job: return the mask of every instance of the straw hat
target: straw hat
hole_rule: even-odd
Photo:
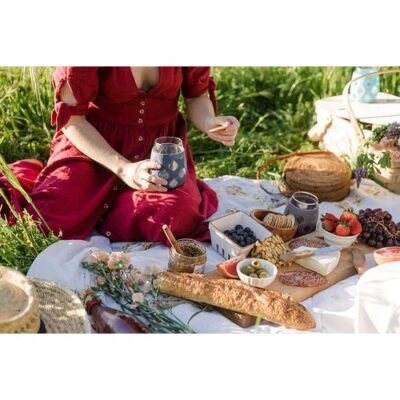
[[[90,324],[85,310],[77,295],[68,289],[61,287],[53,282],[28,278],[21,273],[9,268],[0,267],[0,333],[36,333],[40,332],[53,333],[91,333]]]

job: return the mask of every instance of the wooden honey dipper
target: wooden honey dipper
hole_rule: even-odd
[[[175,250],[178,254],[185,255],[179,243],[176,239],[172,232],[168,226],[169,225],[163,225],[162,229],[164,233],[169,241],[171,245]]]

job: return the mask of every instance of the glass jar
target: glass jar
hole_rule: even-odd
[[[318,205],[319,201],[317,197],[311,193],[302,191],[298,191],[293,194],[290,199],[287,205],[285,211],[285,215],[290,214],[294,215],[298,224],[298,227],[296,235],[297,236],[303,235],[311,232],[315,230],[318,221],[319,211],[319,207]]]
[[[200,274],[204,272],[204,268],[207,260],[206,251],[205,247],[199,242],[195,240],[189,239],[179,239],[178,241],[185,254],[186,255],[182,255],[176,252],[174,248],[170,247],[169,256],[168,271],[175,272],[195,273]]]
[[[170,189],[175,189],[183,184],[187,175],[187,163],[185,151],[182,140],[176,137],[165,136],[156,139],[153,146],[151,154],[151,161],[157,162],[163,166],[160,170],[152,170],[152,175],[160,177],[168,181],[167,188]]]

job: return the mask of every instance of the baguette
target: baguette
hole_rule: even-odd
[[[212,280],[203,275],[183,273],[162,272],[157,277],[160,292],[166,294],[190,300],[196,302],[203,303],[233,311],[261,318],[271,322],[279,324],[289,328],[301,330],[306,330],[315,328],[315,322],[312,316],[305,307],[298,303],[288,295],[278,292],[252,287],[245,284],[239,281],[227,279],[220,279]]]

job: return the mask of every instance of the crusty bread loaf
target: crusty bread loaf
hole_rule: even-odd
[[[162,293],[190,300],[196,302],[203,303],[257,317],[291,328],[302,330],[306,330],[315,328],[315,322],[312,316],[305,307],[298,303],[287,294],[249,286],[239,281],[227,279],[220,279],[212,280],[203,275],[182,273],[162,272],[157,276],[159,284],[159,288]]]

